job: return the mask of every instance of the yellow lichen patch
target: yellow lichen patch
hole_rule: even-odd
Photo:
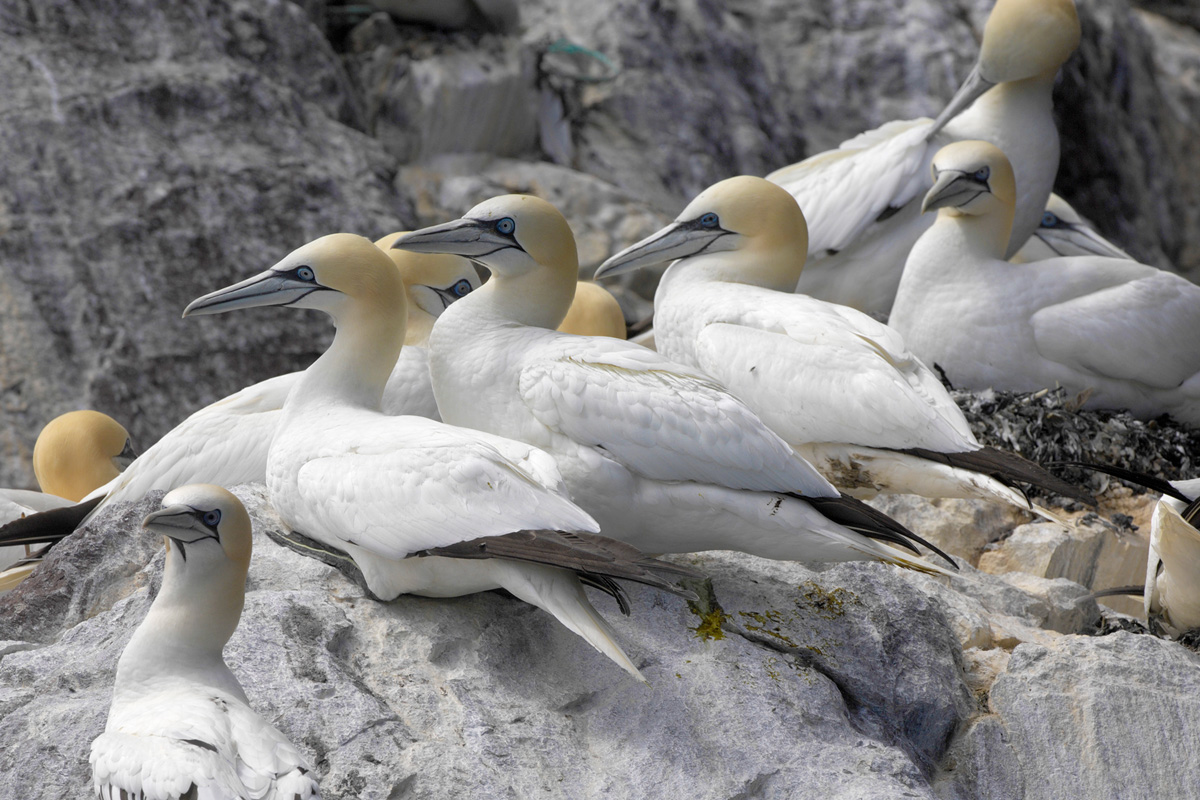
[[[738,612],[740,616],[746,619],[745,625],[746,629],[769,636],[793,648],[799,647],[793,640],[782,632],[780,627],[788,621],[778,612],[771,609],[763,613],[751,612]]]
[[[725,638],[721,623],[730,617],[719,607],[714,607],[710,610],[703,613],[693,608],[692,610],[701,620],[697,626],[689,629],[695,632],[697,637],[705,641],[712,640],[721,640]]]
[[[859,602],[857,597],[843,588],[836,588],[828,590],[813,581],[808,581],[798,587],[807,607],[813,610],[817,615],[827,619],[833,619],[843,616],[845,612],[844,606],[847,601],[854,603]]]

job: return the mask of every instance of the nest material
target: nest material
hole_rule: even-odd
[[[964,413],[975,435],[983,444],[1014,450],[1023,456],[1044,465],[1067,461],[1092,462],[1113,465],[1170,480],[1200,477],[1200,429],[1191,428],[1164,415],[1153,420],[1138,420],[1125,411],[1078,408],[1085,398],[1070,396],[1061,388],[1030,393],[952,390],[951,394]],[[1060,477],[1100,493],[1107,487],[1111,478],[1075,467],[1061,466],[1052,469]]]

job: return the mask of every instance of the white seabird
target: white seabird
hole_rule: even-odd
[[[1018,265],[1004,260],[1015,200],[1014,172],[1003,152],[987,142],[958,142],[940,150],[934,160],[935,183],[922,202],[925,210],[938,210],[935,223],[911,251],[890,320],[923,362],[939,365],[956,387],[1024,392],[1061,385],[1073,393],[1087,393],[1084,408],[1129,408],[1136,416],[1151,417],[1167,412],[1192,425],[1200,421],[1200,287],[1177,275],[1129,260],[1089,256],[1050,259]]]
[[[1200,478],[1188,481],[1174,481],[1170,484],[1177,490],[1175,496],[1164,495],[1155,506],[1151,523],[1151,535],[1143,600],[1148,620],[1175,638],[1187,631],[1200,629],[1200,529]]]
[[[1052,115],[1052,89],[1055,73],[1079,45],[1080,26],[1073,0],[997,0],[985,27],[978,62],[939,118],[891,122],[844,142],[839,149],[822,153],[767,176],[793,194],[807,217],[809,228],[809,260],[796,291],[871,313],[889,312],[906,255],[931,222],[920,214],[919,199],[929,188],[929,164],[940,147],[957,140],[989,140],[1012,156],[1019,189],[1015,222],[1005,255],[1013,255],[1036,229],[1054,182],[1060,152],[1058,135]]]
[[[628,579],[679,592],[653,571],[692,574],[689,570],[646,558],[624,545],[596,536],[597,522],[568,499],[552,457],[522,443],[413,416],[385,416],[380,409],[383,390],[405,336],[404,285],[387,255],[362,237],[334,233],[299,248],[266,272],[193,301],[183,315],[214,314],[237,308],[274,305],[322,310],[333,318],[337,331],[330,348],[304,373],[288,397],[268,457],[266,481],[271,503],[289,528],[352,556],[371,592],[385,601],[405,593],[434,597],[451,597],[499,588],[545,610],[640,680],[641,674],[616,643],[612,630],[586,599],[583,582],[601,589],[625,604],[612,578]]]
[[[523,441],[552,453],[574,499],[600,522],[605,533],[652,553],[732,549],[770,558],[809,561],[879,560],[924,571],[945,571],[898,549],[917,537],[886,516],[840,493],[761,422],[749,409],[710,378],[634,344],[605,337],[580,337],[556,331],[572,301],[578,267],[574,235],[555,207],[535,197],[514,195],[490,199],[470,210],[463,219],[407,234],[393,246],[423,252],[452,252],[475,259],[491,269],[492,280],[441,316],[430,337],[431,371],[440,410],[445,420]]]
[[[1013,453],[982,446],[974,436],[965,417],[934,373],[909,352],[898,332],[856,310],[790,292],[804,267],[807,237],[804,215],[787,191],[761,178],[742,176],[721,181],[696,197],[670,225],[603,262],[596,274],[600,277],[673,261],[660,282],[655,297],[656,345],[661,354],[711,375],[753,410],[769,427],[849,495],[868,498],[882,492],[1000,500],[1054,517],[1032,505],[1015,484],[1026,481],[1092,504],[1090,496]]]
[[[1132,260],[1131,256],[1098,233],[1095,228],[1061,197],[1052,193],[1037,228],[1022,247],[1010,260],[1019,263],[1025,263],[1066,256],[1082,256],[1093,255]]]
[[[241,502],[226,490],[212,485],[191,485],[174,490],[163,498],[163,508],[146,516],[142,526],[168,539],[162,585],[143,623],[138,627],[118,662],[113,700],[104,732],[91,745],[94,794],[103,800],[178,800],[182,798],[301,800],[319,797],[319,788],[305,759],[286,737],[251,708],[246,694],[223,659],[222,650],[235,631],[243,609],[246,578],[251,555],[251,521]]]
[[[91,513],[110,503],[136,500],[153,490],[167,490],[190,483],[205,482],[228,486],[265,481],[268,450],[286,398],[304,373],[294,372],[261,381],[198,410],[158,440],[120,475],[89,495],[88,500],[104,499]],[[408,324],[403,351],[392,369],[383,398],[383,410],[390,414],[413,414],[438,419],[429,374],[425,342],[434,320],[448,305],[481,285],[478,274],[468,260],[451,256],[424,256],[387,250],[404,280],[408,311]],[[379,239],[381,247],[389,243],[398,233]]]
[[[33,455],[33,467],[41,492],[0,488],[0,525],[39,513],[73,506],[91,491],[119,476],[135,457],[130,437],[125,428],[109,416],[92,410],[79,410],[60,415],[45,426],[36,440]],[[41,558],[30,558],[29,544],[39,540],[26,538],[22,544],[0,548],[0,592],[12,589],[28,576]],[[76,523],[84,515],[82,511],[72,517]]]
[[[107,479],[99,484],[90,478],[83,483],[94,488],[79,505],[51,516],[39,515],[0,529],[0,542],[51,543],[62,539],[108,504],[136,500],[153,490],[168,490],[191,483],[212,483],[229,487],[265,480],[268,450],[286,398],[303,373],[295,372],[261,381],[196,411],[130,463],[123,473],[106,470]],[[405,346],[395,363],[384,394],[383,409],[388,414],[413,414],[437,419],[425,343],[435,318],[451,303],[481,285],[479,275],[469,261],[460,257],[420,255],[387,249],[403,279],[409,311]],[[22,563],[22,581],[37,562]],[[8,584],[15,575],[0,576],[0,590]],[[381,249],[400,233],[378,240]],[[10,521],[0,517],[0,526],[23,515],[15,510]],[[65,502],[36,511],[71,505]]]

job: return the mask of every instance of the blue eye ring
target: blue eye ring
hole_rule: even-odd
[[[512,218],[506,217],[498,220],[495,226],[497,232],[503,235],[510,235],[514,233],[515,229],[515,222]]]
[[[471,292],[473,288],[470,282],[466,279],[462,279],[455,283],[451,290],[454,295],[460,298],[465,296]]]
[[[1055,228],[1060,226],[1060,219],[1052,212],[1046,211],[1043,215],[1041,222],[1041,227],[1046,228]]]
[[[717,214],[713,212],[708,212],[700,217],[699,220],[701,226],[707,228],[713,228],[718,226],[719,222],[719,218]]]
[[[988,166],[984,166],[973,174],[973,179],[979,182],[986,182],[990,176],[990,169]]]
[[[206,526],[213,527],[219,524],[222,516],[221,511],[216,509],[212,509],[204,513],[202,517],[202,521]]]
[[[298,279],[307,282],[315,282],[315,273],[311,267],[307,266],[302,266],[295,269],[295,274]]]

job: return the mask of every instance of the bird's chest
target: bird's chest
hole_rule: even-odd
[[[467,331],[454,326],[443,326],[440,320],[430,339],[429,365],[434,394],[443,421],[449,424],[472,428],[520,440],[528,440],[532,417],[521,397],[520,386],[521,352],[520,330],[497,329],[482,331]]]

